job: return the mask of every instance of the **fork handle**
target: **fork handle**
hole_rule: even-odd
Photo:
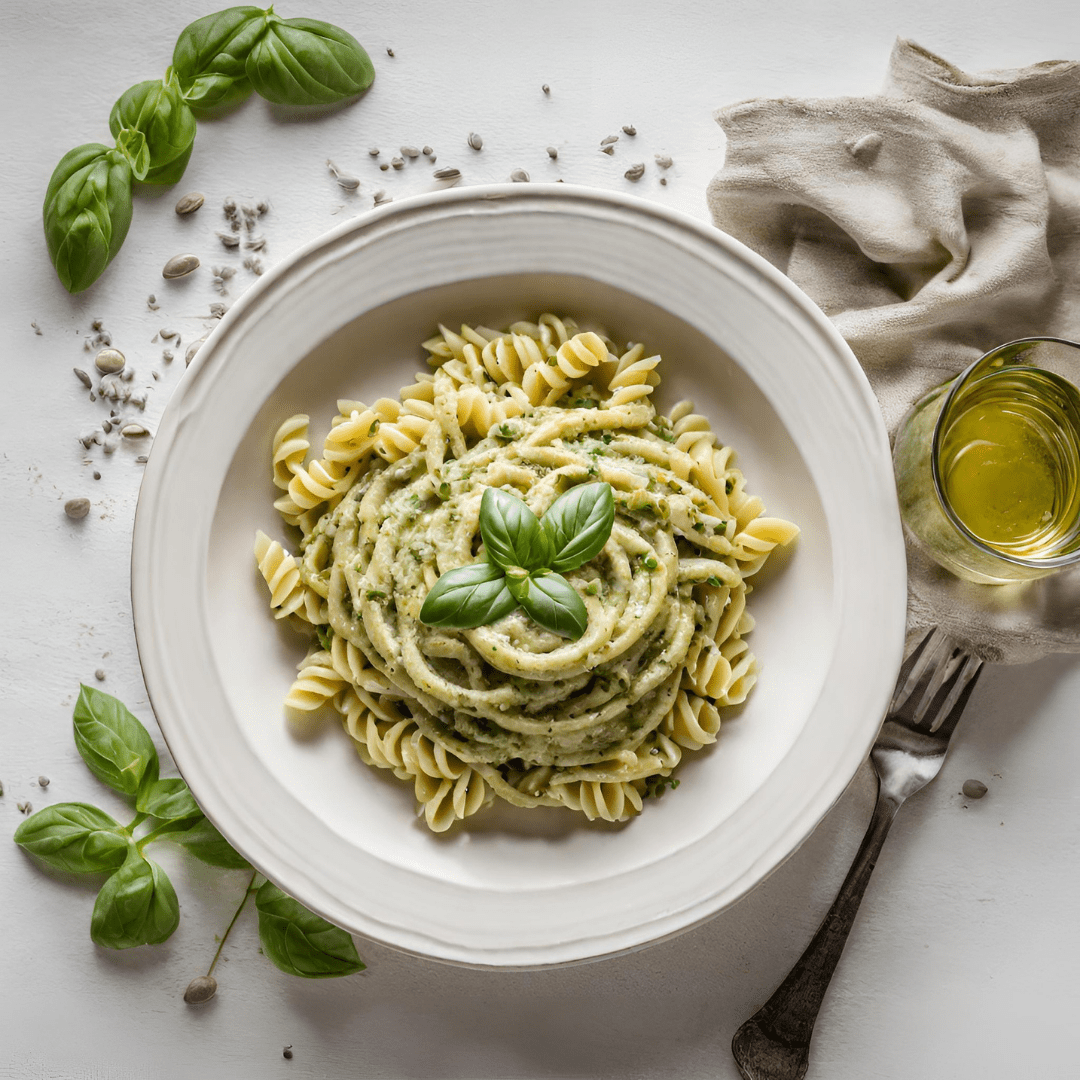
[[[851,867],[831,908],[808,946],[783,982],[760,1010],[740,1027],[733,1038],[732,1051],[744,1080],[801,1080],[807,1071],[812,1031],[826,991],[838,962],[881,849],[900,803],[881,792],[879,783],[879,792],[869,827]]]

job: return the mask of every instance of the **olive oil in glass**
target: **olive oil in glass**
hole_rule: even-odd
[[[1034,367],[1016,366],[989,372],[972,383],[941,434],[937,462],[942,491],[957,518],[977,540],[1004,554],[1027,559],[1054,557],[1074,540],[1080,527],[1080,395],[1074,385],[1054,373]]]

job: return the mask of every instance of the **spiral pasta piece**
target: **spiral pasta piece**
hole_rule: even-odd
[[[272,449],[273,479],[275,485],[283,490],[287,490],[292,477],[302,469],[310,446],[308,439],[309,416],[305,414],[297,414],[286,420],[277,430],[274,436]]]
[[[335,670],[327,653],[321,651],[308,657],[300,664],[298,677],[292,684],[284,702],[287,708],[305,712],[317,709],[328,703],[345,688],[345,682]]]
[[[262,530],[256,532],[254,552],[258,568],[270,591],[270,604],[276,619],[281,619],[297,611],[304,604],[304,590],[300,580],[300,572],[295,558],[285,550],[279,542],[271,540]]]

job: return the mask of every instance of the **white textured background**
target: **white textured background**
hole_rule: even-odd
[[[381,174],[366,149],[429,144],[469,182],[506,180],[512,170],[636,192],[705,219],[704,186],[723,161],[723,139],[710,111],[742,97],[863,95],[878,89],[894,36],[907,36],[969,70],[1015,66],[1080,54],[1080,10],[1073,0],[884,2],[569,2],[288,0],[278,13],[322,18],[348,28],[370,51],[378,74],[362,101],[319,118],[295,118],[254,99],[230,117],[200,124],[194,155],[178,190],[139,199],[123,252],[91,291],[71,298],[57,282],[45,253],[39,214],[45,185],[59,156],[81,142],[108,141],[108,109],[128,84],[163,74],[179,30],[214,6],[189,0],[143,3],[0,0],[0,337],[4,360],[0,462],[4,500],[0,730],[0,1078],[544,1077],[736,1078],[728,1047],[733,1031],[770,993],[808,940],[842,878],[870,814],[874,781],[865,769],[807,844],[755,893],[704,927],[638,954],[556,972],[495,974],[440,967],[360,941],[366,974],[318,983],[283,976],[259,954],[253,911],[243,917],[226,945],[217,1000],[197,1010],[180,1000],[188,979],[204,971],[247,879],[243,872],[215,871],[156,847],[181,896],[182,924],[168,944],[118,953],[95,948],[87,935],[95,885],[42,870],[7,840],[21,819],[15,802],[91,801],[124,817],[127,810],[86,771],[71,742],[71,711],[79,684],[105,669],[104,688],[122,698],[156,733],[140,677],[127,596],[129,542],[140,477],[136,446],[85,455],[76,438],[105,418],[70,370],[93,363],[81,342],[99,317],[150,393],[145,418],[152,429],[183,368],[161,363],[155,332],[172,326],[191,342],[208,328],[209,273],[166,284],[159,271],[168,256],[190,249],[208,266],[241,262],[218,247],[222,199],[269,200],[267,265],[347,216],[364,211],[379,186],[395,197],[431,187],[423,163]],[[902,810],[817,1025],[811,1079],[1075,1077],[1078,848],[1080,662],[1055,657],[1031,667],[987,672],[939,780]],[[345,195],[326,173],[327,157],[363,179],[358,195]],[[208,204],[187,221],[172,213],[178,193],[201,189]],[[85,494],[94,508],[79,524],[64,518],[64,500]],[[969,805],[958,790],[968,776],[988,783],[988,796]],[[635,123],[610,158],[597,152],[600,138]],[[676,160],[663,188],[652,157],[661,151]],[[637,186],[621,176],[632,161],[648,163]],[[471,129],[486,140],[479,155],[464,144]],[[226,303],[252,279],[240,269]]]

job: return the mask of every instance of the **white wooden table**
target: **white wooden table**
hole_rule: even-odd
[[[417,164],[383,173],[366,151],[428,144],[470,182],[505,181],[512,170],[635,192],[707,220],[703,190],[724,156],[712,109],[745,97],[863,95],[879,88],[894,36],[909,36],[968,70],[1017,66],[1080,51],[1080,11],[1072,0],[839,3],[778,3],[551,0],[547,3],[291,0],[278,13],[322,18],[348,28],[371,52],[378,78],[361,102],[319,118],[293,120],[254,100],[230,117],[200,124],[195,153],[179,189],[139,199],[124,251],[94,289],[72,298],[59,286],[45,253],[40,219],[43,191],[58,157],[79,143],[108,139],[108,109],[128,84],[163,74],[179,30],[214,6],[187,0],[143,3],[0,0],[0,108],[5,139],[0,164],[0,313],[4,359],[0,469],[10,525],[3,531],[3,702],[0,708],[0,841],[22,820],[16,804],[84,800],[126,813],[87,771],[71,743],[71,713],[80,680],[105,687],[147,722],[169,767],[141,682],[127,594],[130,533],[140,480],[139,447],[85,453],[77,440],[106,416],[71,372],[93,363],[82,342],[98,317],[148,393],[145,417],[152,430],[184,365],[162,363],[157,331],[168,326],[191,342],[209,326],[209,304],[232,301],[254,277],[242,270],[221,298],[206,275],[170,288],[159,276],[164,260],[183,250],[226,263],[216,237],[223,199],[268,200],[266,266],[371,202],[379,187],[395,198],[430,188],[430,170]],[[728,1046],[736,1026],[766,998],[806,943],[839,885],[869,817],[874,781],[865,768],[807,843],[761,887],[707,925],[641,953],[568,969],[504,975],[439,966],[360,941],[366,974],[317,983],[283,976],[260,954],[253,912],[242,918],[226,946],[217,1000],[196,1010],[180,1000],[188,980],[204,971],[247,879],[162,851],[182,902],[181,927],[167,944],[114,954],[89,941],[93,886],[44,871],[7,840],[0,844],[0,1078],[363,1077],[736,1077]],[[1071,969],[1078,953],[1080,660],[1053,657],[1030,667],[987,672],[939,780],[905,807],[887,845],[817,1026],[811,1078],[1071,1077],[1077,992]],[[203,190],[208,204],[188,221],[172,212],[178,194]],[[327,173],[326,158],[362,178],[358,194],[346,195]],[[69,522],[62,504],[77,495],[93,500],[88,519]],[[598,143],[626,123],[638,129],[607,157]],[[985,799],[969,803],[958,791],[969,776],[989,785]],[[637,160],[648,164],[636,186],[622,175]],[[663,187],[654,154],[675,159]],[[465,145],[470,130],[484,136],[480,153]]]

